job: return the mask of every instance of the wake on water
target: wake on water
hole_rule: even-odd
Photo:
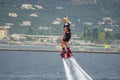
[[[66,75],[67,80],[94,80],[81,68],[74,58],[75,57],[70,57],[72,58],[64,59],[63,57],[63,63]]]

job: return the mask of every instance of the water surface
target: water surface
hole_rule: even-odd
[[[51,52],[53,53],[45,52],[34,52],[16,51],[0,51],[0,80],[66,80],[65,74],[63,66],[62,60],[60,57],[58,52]],[[95,80],[120,80],[120,55],[118,54],[103,54],[81,53],[73,53],[75,58],[83,69]]]

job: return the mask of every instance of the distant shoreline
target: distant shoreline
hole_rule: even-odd
[[[61,53],[61,46],[60,45],[56,46],[46,45],[48,46],[44,45],[0,45],[0,51],[21,51],[36,52],[57,52]],[[91,53],[100,54],[120,54],[120,51],[118,49],[120,48],[116,47],[118,48],[117,50],[115,46],[115,48],[108,48],[100,47],[92,46],[94,47],[90,46],[71,46],[71,49],[73,53],[89,53],[93,54]]]
[[[1,49],[0,50],[1,51],[23,51],[36,52],[62,52],[58,50],[41,50],[27,49],[15,49],[11,48],[13,49],[3,48]],[[100,54],[120,54],[120,52],[110,51],[71,51],[74,53],[88,53],[93,54],[91,53]]]

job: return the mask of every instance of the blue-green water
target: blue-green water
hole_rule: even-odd
[[[65,74],[63,66],[62,60],[60,57],[58,52],[51,53],[47,52],[35,52],[11,51],[0,51],[0,80],[66,80]],[[82,68],[95,80],[120,80],[120,54],[95,54],[89,53],[91,54],[83,53],[73,53],[75,58]]]

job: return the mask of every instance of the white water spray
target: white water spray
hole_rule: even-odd
[[[63,59],[64,68],[66,73],[66,76],[67,80],[73,80],[72,77],[71,72],[70,74],[70,70],[65,60]]]
[[[65,67],[66,76],[67,80],[94,80],[82,69],[73,57],[70,58],[66,59],[63,59],[64,69]]]

